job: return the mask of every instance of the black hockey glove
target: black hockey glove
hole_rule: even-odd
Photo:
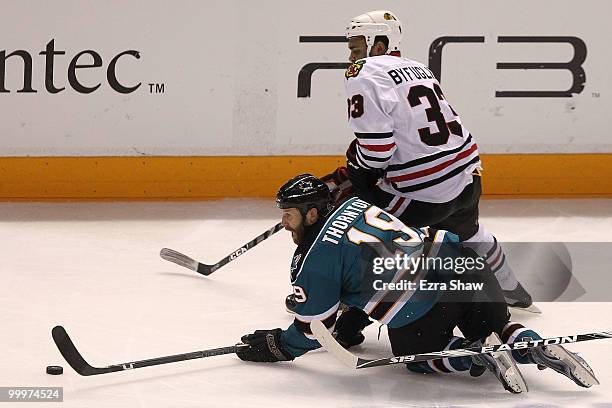
[[[347,311],[343,312],[337,320],[335,325],[334,336],[338,342],[340,344],[346,349],[362,343],[365,339],[362,330],[372,323],[367,314],[361,309],[354,307],[350,307]]]
[[[271,330],[256,330],[254,333],[242,336],[241,340],[243,344],[247,344],[251,347],[241,347],[236,353],[239,358],[244,361],[265,362],[290,361],[295,358],[282,348],[280,337],[282,330],[278,328]]]
[[[321,180],[326,184],[330,191],[334,205],[337,204],[353,194],[352,184],[349,178],[347,167],[339,167],[332,173],[321,177]]]
[[[346,153],[347,161],[347,172],[350,181],[356,194],[361,198],[369,202],[373,201],[372,193],[377,182],[383,175],[383,170],[379,169],[366,169],[359,166],[356,159],[357,151],[357,139],[354,139],[349,146]]]

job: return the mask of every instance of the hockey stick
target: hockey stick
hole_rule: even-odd
[[[203,264],[177,251],[167,248],[163,248],[160,253],[161,258],[199,273],[206,276],[210,275],[218,269],[235,259],[250,249],[271,236],[283,228],[280,222],[274,226],[258,236],[213,265]]]
[[[156,365],[164,364],[188,360],[234,353],[240,348],[247,345],[239,344],[232,346],[205,350],[155,358],[111,365],[99,368],[93,367],[85,361],[62,326],[55,326],[52,330],[52,337],[60,352],[68,364],[79,374],[83,376],[89,376],[134,369]]]
[[[554,337],[540,340],[522,341],[512,343],[441,351],[402,356],[396,356],[387,358],[369,359],[359,357],[342,347],[324,325],[321,321],[312,321],[310,325],[312,332],[323,347],[349,368],[357,369],[406,363],[414,363],[444,358],[470,356],[474,355],[499,351],[508,351],[525,349],[545,345],[563,344],[580,342],[608,338],[612,338],[612,332],[600,332],[585,334],[577,334],[566,336]]]

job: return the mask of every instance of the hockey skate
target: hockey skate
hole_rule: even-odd
[[[486,353],[472,356],[473,363],[470,369],[470,375],[476,377],[481,375],[487,370],[493,373],[507,391],[517,394],[528,391],[528,387],[516,363],[508,350],[499,352]],[[470,344],[473,346],[490,345],[502,344],[496,333],[492,333],[485,341],[483,345],[481,341]]]
[[[575,353],[570,352],[563,347],[558,345],[549,345],[547,346],[537,347],[529,350],[529,354],[532,360],[537,364],[539,369],[542,370],[549,368],[567,377],[579,386],[587,388],[599,383],[593,371],[586,361]],[[527,341],[532,339],[523,339]]]
[[[518,285],[515,289],[511,290],[503,290],[505,300],[508,306],[520,310],[522,310],[533,313],[541,313],[540,309],[535,306],[530,295],[519,282]]]

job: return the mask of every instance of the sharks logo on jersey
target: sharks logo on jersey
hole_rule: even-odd
[[[298,269],[299,260],[301,259],[302,255],[301,253],[296,255],[293,258],[290,270],[292,276],[294,273],[294,271]]]

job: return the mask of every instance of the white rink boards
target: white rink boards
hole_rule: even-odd
[[[5,51],[0,106],[6,117],[0,122],[0,156],[45,156],[342,155],[353,134],[347,127],[343,69],[320,65],[347,63],[348,51],[342,37],[350,18],[372,9],[387,8],[395,12],[403,24],[402,55],[429,65],[440,76],[443,92],[477,141],[483,153],[611,153],[612,147],[607,130],[612,78],[608,67],[611,57],[608,1],[593,0],[583,3],[567,0],[516,1],[509,3],[481,0],[436,2],[416,2],[355,0],[349,3],[314,0],[308,1],[182,0],[169,4],[163,0],[149,0],[145,2],[57,0],[51,3],[7,2],[0,27],[0,52]]]

